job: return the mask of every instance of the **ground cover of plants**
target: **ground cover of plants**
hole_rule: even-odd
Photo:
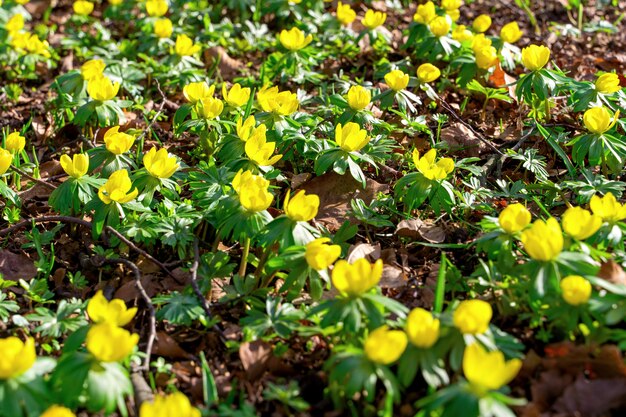
[[[619,416],[626,412],[626,307],[624,169],[626,158],[626,63],[623,0],[328,1],[316,0],[108,0],[96,1],[0,0],[0,417],[138,416],[143,417],[253,416]]]

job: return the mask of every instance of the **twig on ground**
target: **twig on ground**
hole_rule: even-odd
[[[32,176],[20,169],[14,166],[10,166],[10,169],[18,174],[46,187],[54,190],[58,188],[58,187],[41,179],[38,179]]]
[[[168,101],[166,95],[162,90],[159,81],[155,79],[157,85],[157,89],[162,99],[161,103],[156,113],[150,122],[142,132],[137,138],[138,142],[142,140],[150,130],[156,122],[158,118],[163,112],[164,107]]]

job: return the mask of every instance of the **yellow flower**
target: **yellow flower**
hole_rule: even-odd
[[[222,86],[222,94],[224,99],[230,106],[235,107],[240,107],[248,103],[251,93],[251,88],[242,88],[240,84],[236,83],[228,90],[225,82]]]
[[[427,3],[417,6],[417,10],[413,17],[414,22],[419,23],[427,24],[436,17],[436,9],[434,4],[432,1],[428,1]]]
[[[266,86],[257,92],[257,100],[263,111],[273,113],[284,116],[289,115],[298,110],[299,102],[296,94],[288,91],[279,92],[278,87],[273,87]]]
[[[359,124],[352,122],[348,122],[343,126],[340,124],[337,125],[335,131],[335,141],[344,151],[349,152],[358,151],[364,147],[370,140],[366,130],[360,128]]]
[[[503,41],[511,44],[516,42],[520,39],[523,34],[519,27],[517,22],[513,21],[503,26],[500,32],[500,36]]]
[[[446,36],[450,30],[451,25],[447,18],[443,16],[436,16],[429,24],[429,28],[432,34],[438,37]]]
[[[345,5],[339,2],[337,6],[337,20],[343,25],[348,25],[354,21],[356,17],[356,13],[349,5]]]
[[[467,29],[465,25],[458,25],[453,29],[452,34],[452,38],[457,41],[462,42],[473,38],[473,36],[472,32]]]
[[[254,175],[252,176],[245,182],[241,181],[236,189],[233,180],[233,187],[237,190],[241,206],[247,211],[254,213],[266,210],[271,204],[274,196],[268,191],[269,182],[262,177]]]
[[[0,148],[0,175],[2,175],[7,172],[7,171],[11,165],[13,160],[13,156],[11,152],[5,149]]]
[[[441,7],[445,9],[447,11],[456,10],[460,8],[463,4],[463,0],[442,0],[441,3]]]
[[[5,145],[6,149],[14,153],[19,153],[24,149],[25,145],[25,137],[21,136],[19,132],[15,131],[10,134],[6,137]]]
[[[196,108],[200,116],[206,119],[214,119],[222,113],[224,106],[223,102],[220,100],[211,96],[201,98],[196,104]]]
[[[454,22],[456,22],[460,17],[460,10],[458,9],[454,9],[456,10],[450,10],[446,11],[448,17]]]
[[[215,89],[214,85],[209,86],[204,82],[193,82],[183,87],[183,94],[188,101],[193,104],[204,98],[213,97]]]
[[[0,340],[0,352],[3,352],[0,356],[0,380],[13,378],[22,374],[31,368],[36,360],[36,356],[34,340],[28,337],[24,343],[19,338],[11,336]]]
[[[117,94],[121,85],[117,82],[113,82],[108,78],[104,76],[100,76],[102,77],[95,78],[89,81],[87,85],[87,91],[89,95],[93,100],[98,101],[105,101],[113,99]]]
[[[94,4],[88,1],[78,0],[73,3],[73,8],[74,12],[78,15],[86,16],[92,13],[94,8]]]
[[[617,222],[626,218],[626,205],[619,203],[613,194],[609,192],[603,197],[599,197],[598,195],[594,195],[591,199],[590,203],[590,207],[594,215],[601,216],[602,220],[611,223]]]
[[[462,334],[481,334],[487,331],[493,313],[490,304],[482,300],[474,299],[462,301],[453,314],[453,320],[454,326],[458,328]]]
[[[417,77],[421,83],[427,83],[432,82],[436,80],[440,77],[440,70],[435,66],[429,63],[424,63],[418,67],[417,72]]]
[[[86,62],[82,65],[80,69],[83,79],[89,82],[95,79],[103,77],[103,72],[105,68],[105,64],[102,60],[98,59],[94,59]]]
[[[445,179],[454,169],[454,161],[450,158],[442,158],[436,161],[436,150],[434,149],[429,150],[424,156],[420,158],[419,153],[415,148],[412,154],[414,164],[420,173],[421,172],[427,179],[434,180],[438,180]]]
[[[532,71],[536,71],[544,67],[548,62],[550,58],[550,49],[544,46],[530,45],[522,50],[522,60],[523,64],[528,70]]]
[[[377,364],[388,365],[398,360],[406,348],[407,344],[407,336],[402,330],[390,330],[386,325],[378,328],[370,333],[366,339],[364,345],[365,354],[369,360]]]
[[[575,306],[581,305],[587,303],[592,293],[592,286],[583,276],[572,275],[566,277],[561,280],[560,285],[563,299],[569,304]]]
[[[121,327],[127,325],[133,318],[137,312],[137,308],[127,308],[125,303],[120,299],[114,299],[109,302],[104,296],[102,290],[99,290],[90,300],[87,307],[87,312],[91,320],[95,323],[109,323]]]
[[[15,0],[17,4],[24,5],[26,4],[30,1],[28,0]],[[0,4],[1,6],[1,1]]]
[[[477,17],[476,17],[472,24],[472,28],[477,32],[482,33],[487,31],[491,25],[492,21],[490,17],[490,16],[483,14]]]
[[[563,238],[561,228],[557,220],[551,217],[546,221],[540,220],[536,220],[529,229],[525,230],[521,236],[521,240],[527,253],[532,259],[540,261],[550,261],[555,259],[561,252],[563,248]]]
[[[472,37],[472,44],[471,46],[474,53],[485,47],[493,46],[492,45],[492,41],[483,34],[482,33],[476,35]]]
[[[193,55],[201,50],[201,46],[197,44],[194,44],[193,40],[186,35],[182,34],[177,36],[175,44],[175,51],[177,55],[182,56],[189,56]]]
[[[352,296],[359,296],[369,291],[377,285],[382,275],[383,267],[383,263],[380,258],[373,264],[361,257],[351,264],[344,260],[338,261],[333,268],[331,280],[334,286],[340,293]]]
[[[341,253],[341,247],[338,245],[331,245],[325,244],[331,240],[325,236],[321,238],[318,238],[310,242],[306,245],[305,258],[310,267],[318,271],[326,269],[338,259]]]
[[[386,20],[387,14],[382,12],[376,11],[369,9],[365,14],[364,18],[362,19],[362,23],[367,29],[372,30],[382,25]]]
[[[584,240],[596,233],[601,226],[603,222],[601,217],[597,215],[592,215],[591,212],[580,207],[571,207],[565,211],[561,219],[563,228],[566,234],[578,240]]]
[[[281,159],[282,154],[272,156],[275,150],[276,144],[275,142],[266,142],[265,125],[260,125],[245,143],[245,152],[248,158],[259,166],[271,166]]]
[[[479,343],[474,343],[466,347],[464,352],[462,365],[464,374],[468,381],[478,392],[481,395],[491,390],[497,390],[511,381],[518,373],[522,365],[522,361],[516,358],[506,361],[502,352],[498,351],[487,352]]]
[[[139,341],[139,334],[132,334],[128,331],[109,322],[102,322],[91,327],[87,334],[85,343],[87,349],[98,361],[105,362],[117,362],[122,360],[128,356],[133,350]]]
[[[260,187],[267,189],[271,183],[262,176],[253,174],[251,171],[247,170],[248,171],[239,170],[232,181],[232,186],[235,191],[239,194],[242,185],[249,182],[253,182],[258,183]]]
[[[619,117],[619,109],[612,119],[611,114],[605,107],[595,107],[590,109],[589,109],[584,113],[583,120],[585,127],[591,132],[600,135],[611,129],[616,123]]]
[[[105,184],[99,189],[98,194],[99,198],[106,204],[109,204],[114,201],[121,204],[126,203],[134,199],[138,195],[138,191],[136,188],[131,191],[132,183],[129,177],[127,169],[121,169],[116,171],[110,176]]]
[[[620,84],[620,80],[618,75],[614,73],[606,73],[599,76],[595,83],[596,90],[600,93],[607,94],[611,94],[617,92],[621,90]]]
[[[89,166],[89,157],[85,154],[74,154],[72,158],[67,155],[61,155],[60,162],[61,166],[66,173],[70,176],[77,179],[82,177],[87,173]]]
[[[154,23],[154,33],[157,37],[162,38],[168,38],[172,35],[173,31],[173,25],[170,19],[166,18],[159,18]]]
[[[371,92],[363,87],[357,85],[350,88],[347,94],[347,101],[349,105],[353,110],[358,111],[362,110],[370,104],[371,96]]]
[[[237,136],[245,143],[250,137],[255,129],[256,120],[254,116],[249,116],[244,122],[242,117],[237,120],[236,127]]]
[[[440,328],[440,321],[433,317],[432,313],[422,308],[416,308],[411,311],[406,320],[405,330],[411,343],[418,348],[427,349],[433,346],[436,342],[438,340]]]
[[[117,6],[123,3],[124,0],[108,0],[108,3],[114,6]]]
[[[279,39],[283,47],[291,51],[297,51],[307,46],[312,40],[312,35],[310,34],[305,37],[304,33],[297,27],[294,27],[290,30],[282,30],[279,35]]]
[[[500,226],[506,233],[513,234],[518,232],[529,226],[531,219],[531,214],[521,203],[515,203],[506,207],[499,215],[498,220]]]
[[[47,41],[41,41],[36,34],[31,34],[28,38],[26,42],[26,49],[29,53],[41,55],[45,57],[50,57],[50,52],[48,51],[49,45]]]
[[[148,0],[146,3],[146,10],[149,16],[154,17],[160,17],[166,14],[168,10],[168,5],[167,1],[163,0]]]
[[[384,76],[385,81],[390,88],[395,91],[399,91],[405,89],[409,82],[409,75],[398,69],[396,69],[391,71]]]
[[[304,190],[299,191],[291,200],[290,197],[290,190],[288,190],[284,202],[284,210],[287,217],[294,221],[302,221],[307,222],[314,218],[317,214],[320,202],[318,195],[313,194],[306,196]]]
[[[24,16],[18,13],[13,16],[6,22],[5,26],[5,30],[11,34],[12,33],[17,32],[23,29],[24,27]]]
[[[488,46],[481,48],[475,52],[476,63],[479,68],[484,69],[488,69],[495,65],[496,65],[498,59],[497,50],[492,46]]]
[[[143,402],[140,409],[139,417],[168,417],[172,416],[181,417],[201,417],[201,414],[198,408],[192,406],[188,398],[183,393],[178,392],[165,396],[156,396],[153,402]]]
[[[173,156],[169,156],[167,150],[163,148],[157,151],[155,146],[144,155],[143,162],[146,169],[153,177],[164,179],[169,178],[178,170],[179,166],[175,157]]]
[[[53,405],[44,412],[40,417],[76,417],[76,415],[69,409],[65,407],[56,405]]]
[[[116,126],[107,130],[104,136],[104,140],[106,149],[113,154],[118,155],[125,153],[129,151],[133,145],[135,141],[135,137],[131,135],[121,132],[119,132],[120,126]]]

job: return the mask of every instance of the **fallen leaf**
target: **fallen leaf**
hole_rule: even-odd
[[[37,275],[37,269],[33,261],[23,254],[16,254],[4,249],[0,249],[0,273],[4,280],[18,281],[19,279],[23,279],[27,281],[33,278]]]
[[[620,265],[612,260],[602,263],[598,272],[597,276],[615,284],[619,284],[626,285],[626,273]]]
[[[350,263],[354,263],[357,259],[366,258],[371,261],[375,261],[381,257],[381,248],[380,244],[373,245],[365,243],[358,243],[360,244],[353,245],[349,248],[348,253],[346,260]]]
[[[175,339],[168,335],[167,333],[159,331],[157,332],[155,341],[152,350],[152,354],[169,358],[174,358],[179,359],[189,357],[188,353],[183,350]]]
[[[272,348],[270,344],[266,342],[257,340],[252,342],[245,342],[240,345],[239,351],[239,355],[248,380],[253,381],[259,378],[268,368],[268,364],[272,355]]]
[[[466,156],[476,157],[488,149],[486,145],[482,142],[474,132],[465,125],[457,122],[453,122],[449,126],[442,129],[441,132],[441,140],[447,144],[452,152],[459,152]]]

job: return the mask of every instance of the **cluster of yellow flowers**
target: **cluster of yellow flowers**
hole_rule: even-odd
[[[365,13],[361,20],[362,25],[368,30],[372,30],[384,24],[387,18],[387,14],[386,13],[368,9]],[[342,25],[347,26],[351,24],[356,18],[356,12],[348,4],[344,4],[340,1],[337,6],[336,15],[337,19]]]
[[[103,74],[106,67],[105,63],[101,60],[97,59],[93,59],[84,63],[81,67],[80,71],[83,78],[87,84],[87,92],[90,98],[95,101],[100,102],[111,100],[119,93],[120,83],[111,81],[112,80]]]
[[[39,55],[48,58],[51,56],[47,40],[42,40],[35,34],[23,30],[25,26],[24,17],[23,15],[18,13],[9,18],[5,25],[5,29],[8,33],[11,47],[22,53]]]
[[[1,175],[7,172],[11,166],[14,159],[14,155],[19,154],[24,149],[25,145],[25,137],[21,136],[20,132],[12,132],[6,137],[5,142],[5,148],[0,147],[0,175]]]

